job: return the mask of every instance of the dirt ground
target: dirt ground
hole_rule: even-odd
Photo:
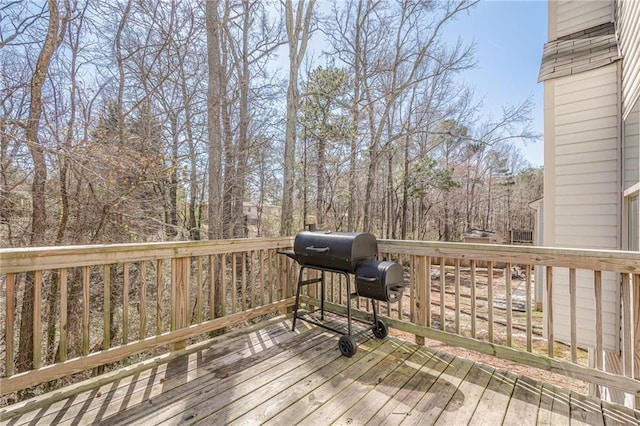
[[[499,359],[492,356],[461,348],[447,345],[439,341],[427,340],[426,345],[471,360],[530,377],[539,381],[555,385],[585,394],[589,392],[589,383],[513,362]],[[512,346],[518,348],[526,348],[526,300],[527,282],[525,273],[519,270],[514,272],[511,279],[512,297]],[[493,296],[493,325],[494,342],[505,345],[507,338],[506,315],[506,278],[503,269],[494,269],[492,278]],[[476,271],[476,316],[477,338],[481,340],[488,340],[488,271],[479,267]],[[471,306],[471,284],[469,268],[461,268],[459,280],[460,335],[471,336],[470,316]],[[445,274],[445,298],[447,331],[454,331],[453,326],[455,315],[455,269],[447,267]],[[532,302],[532,349],[534,353],[547,354],[547,342],[543,337],[543,312],[535,310],[535,302]],[[439,270],[432,269],[431,308],[432,327],[440,327],[440,283]],[[554,358],[570,360],[570,347],[559,343],[554,343]],[[588,364],[587,351],[578,349],[578,363],[584,366]],[[390,333],[413,342],[414,335],[394,330]],[[404,311],[408,310],[410,305],[409,295],[405,293]],[[533,273],[529,282],[533,300]],[[410,312],[402,312],[407,316]]]

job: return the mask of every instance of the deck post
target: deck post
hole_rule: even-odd
[[[189,295],[190,257],[172,258],[171,293],[171,331],[177,330],[188,326]],[[171,350],[174,351],[186,348],[186,340],[171,344]]]

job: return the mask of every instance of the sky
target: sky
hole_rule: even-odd
[[[538,73],[547,32],[547,0],[514,0],[508,1],[483,0],[466,14],[460,16],[446,28],[445,33],[454,40],[459,37],[466,42],[476,42],[477,67],[464,73],[461,77],[468,85],[474,88],[476,97],[483,100],[483,113],[499,117],[503,106],[520,104],[531,94],[534,103],[533,132],[543,134],[543,84],[537,82]],[[537,142],[519,146],[525,159],[535,167],[543,166],[543,143],[541,139]]]
[[[480,0],[480,2],[467,11],[460,14],[444,28],[444,36],[451,39],[451,44],[455,44],[459,37],[465,44],[475,42],[477,66],[473,69],[464,72],[459,76],[466,86],[474,88],[476,101],[482,100],[481,115],[497,118],[501,116],[503,107],[519,105],[531,95],[534,104],[532,132],[543,135],[543,84],[537,81],[544,45],[547,40],[547,0]],[[537,142],[519,143],[518,147],[527,161],[535,168],[543,165],[543,142],[541,137]],[[310,40],[306,59],[318,59],[326,48],[321,35]],[[321,1],[317,3],[320,12],[328,13],[331,3],[327,0]],[[286,69],[287,54],[284,48],[279,58]]]

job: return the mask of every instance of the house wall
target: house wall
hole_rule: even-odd
[[[620,249],[620,153],[619,144],[620,120],[618,86],[619,64],[615,64],[570,76],[558,78],[545,82],[547,122],[545,126],[545,227],[544,241],[547,246],[604,249]],[[594,346],[594,315],[593,274],[577,271],[577,337],[580,344]],[[604,344],[607,350],[617,350],[619,335],[619,286],[615,274],[603,274],[603,298]],[[569,270],[554,270],[554,334],[557,339],[568,342],[570,338],[569,295]]]
[[[622,68],[623,117],[627,117],[630,113],[640,97],[640,1],[634,0],[617,1],[617,31],[621,50],[624,57]]]
[[[549,25],[549,40],[551,40],[602,24],[613,21],[614,13],[613,1],[609,0],[592,0],[588,1],[580,0],[565,0],[563,1],[550,1],[550,7],[556,8],[553,12],[557,18],[555,21],[556,26]]]
[[[607,249],[619,249],[619,155],[619,109],[617,73],[618,65],[611,65],[568,77],[555,79],[555,125],[554,129],[555,171],[555,225],[553,242],[555,246]]]
[[[624,184],[623,188],[627,190],[640,182],[640,101],[637,101],[634,110],[629,113],[624,122],[624,169],[623,178]]]
[[[623,190],[627,192],[633,188],[639,186],[640,180],[640,2],[632,0],[617,1],[617,31],[621,50],[623,55],[622,72],[622,112],[624,121],[623,140]]]

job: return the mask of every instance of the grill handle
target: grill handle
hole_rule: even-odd
[[[319,247],[309,246],[305,248],[307,250],[322,253],[327,253],[331,250],[330,249],[329,247]]]
[[[379,280],[377,279],[379,278],[375,277],[357,276],[357,279],[361,281],[368,282],[375,282]]]

